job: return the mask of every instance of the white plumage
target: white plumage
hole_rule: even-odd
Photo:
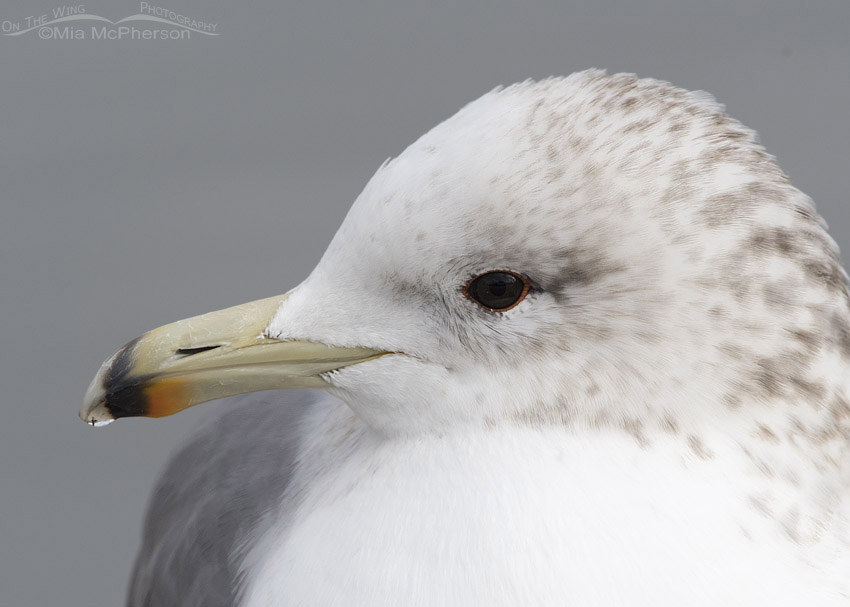
[[[325,374],[331,395],[291,413],[285,393],[266,394],[263,407],[242,409],[212,426],[175,460],[153,503],[131,597],[137,605],[181,604],[300,605],[578,605],[585,606],[850,605],[850,299],[836,248],[809,199],[794,187],[748,131],[705,94],[690,93],[657,81],[589,71],[493,91],[464,108],[379,169],[356,202],[317,268],[283,303],[265,333],[267,337],[391,351],[395,353]],[[529,297],[506,313],[490,313],[463,296],[462,289],[475,275],[506,269],[529,278]],[[222,587],[214,597],[168,575],[191,577],[202,569]],[[199,475],[207,485],[177,483],[192,458],[207,461]],[[199,454],[227,453],[229,464]],[[199,563],[213,551],[226,557]]]

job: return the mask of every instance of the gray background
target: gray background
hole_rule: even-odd
[[[282,292],[308,275],[358,192],[382,160],[398,153],[423,132],[493,86],[596,66],[669,80],[685,88],[710,90],[739,119],[756,130],[798,187],[813,196],[839,244],[850,250],[850,120],[850,3],[846,0],[795,2],[768,0],[551,3],[518,7],[488,2],[448,5],[436,2],[292,3],[177,0],[151,3],[218,24],[222,36],[173,42],[39,40],[36,34],[0,40],[0,387],[0,604],[11,607],[117,605],[122,602],[148,494],[167,457],[194,427],[213,416],[220,403],[191,410],[166,420],[126,420],[102,430],[90,430],[75,417],[86,386],[103,359],[139,333],[172,320]],[[0,21],[49,12],[58,4],[47,0],[4,0]],[[88,0],[86,11],[116,20],[139,11],[135,0]]]

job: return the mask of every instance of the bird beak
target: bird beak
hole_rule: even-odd
[[[321,374],[381,356],[387,352],[363,348],[336,347],[316,342],[276,340],[266,337],[264,331],[288,295],[282,295],[175,322],[151,331],[128,343],[102,365],[87,391],[80,413],[81,419],[95,426],[107,424],[118,418],[135,416],[164,417],[199,403],[247,392],[287,388],[315,388],[328,386]]]

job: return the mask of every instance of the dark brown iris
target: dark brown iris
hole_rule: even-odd
[[[501,270],[484,273],[471,280],[463,289],[464,295],[489,311],[498,312],[504,312],[514,307],[524,299],[530,288],[529,282],[521,275],[513,272]]]

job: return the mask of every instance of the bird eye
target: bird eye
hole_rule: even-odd
[[[530,284],[526,278],[516,273],[508,271],[492,271],[480,275],[471,280],[463,289],[463,294],[487,310],[494,312],[503,312],[511,309],[525,298],[530,288]]]

